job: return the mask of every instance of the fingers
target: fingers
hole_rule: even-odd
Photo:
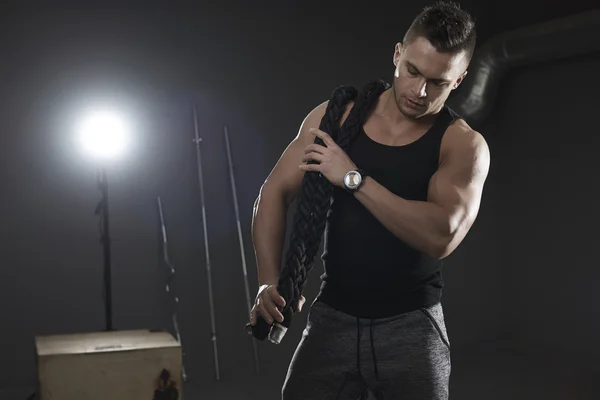
[[[332,138],[325,132],[319,129],[315,128],[310,128],[310,132],[321,139],[328,147],[331,147],[336,145]]]
[[[272,286],[261,292],[257,298],[254,306],[251,312],[250,318],[251,325],[255,326],[259,315],[270,325],[274,323],[274,321],[283,322],[284,318],[278,307],[283,308],[287,302],[278,293],[275,286]]]
[[[258,307],[258,310],[260,314],[266,321],[269,325],[274,323],[275,321],[279,322],[283,322],[283,316],[272,301],[268,300],[264,300],[266,301],[261,301]]]
[[[318,144],[312,143],[314,144],[310,144],[305,147],[305,154],[313,152],[313,153],[317,153],[324,154],[328,150],[327,147],[322,146]]]
[[[275,320],[279,322],[283,322],[283,316],[279,310],[276,306],[274,302],[271,301],[271,307],[267,306],[268,302],[271,300],[268,296],[266,300],[262,301],[258,301],[254,306],[251,311],[250,320],[251,325],[254,326],[256,325],[258,316],[262,316],[269,325]],[[298,301],[296,312],[301,312],[306,300],[306,298],[302,295]],[[281,296],[277,295],[279,298],[279,306],[284,308],[285,304],[285,300]]]
[[[305,147],[305,154],[302,158],[302,163],[307,163],[311,161],[314,161],[320,164],[324,162],[326,158],[325,154],[328,149],[326,147],[316,144],[311,144]],[[309,170],[315,171],[314,169],[304,169]]]
[[[302,161],[304,162],[315,161],[319,163],[321,163],[325,160],[325,156],[323,154],[312,152],[306,154],[302,157]]]
[[[299,164],[299,169],[306,172],[320,172],[321,170],[321,165],[319,164],[301,164],[300,166]]]
[[[257,324],[257,320],[259,316],[261,317],[270,325],[276,321],[281,323],[285,319],[280,311],[286,305],[286,301],[278,292],[275,286],[271,286],[260,292],[256,299],[255,304],[250,313],[250,323],[253,327]],[[296,312],[301,312],[302,308],[306,301],[305,297],[301,295],[296,308]]]
[[[286,303],[285,299],[279,294],[276,287],[275,286],[271,286],[267,291],[269,295],[269,299],[280,307],[282,308],[285,307]]]

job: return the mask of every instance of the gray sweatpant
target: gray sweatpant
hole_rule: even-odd
[[[311,305],[306,328],[291,361],[282,390],[282,400],[374,399],[415,400],[447,400],[449,395],[449,381],[451,369],[450,346],[444,322],[442,303],[389,318],[371,319],[357,318],[341,312],[317,300]]]

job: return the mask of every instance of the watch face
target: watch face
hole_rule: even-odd
[[[355,171],[350,171],[345,177],[344,182],[347,187],[351,189],[353,189],[359,186],[361,182],[362,178],[360,174],[359,173]]]

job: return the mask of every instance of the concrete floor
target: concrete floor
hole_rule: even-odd
[[[453,365],[452,369],[450,399],[461,400],[600,400],[600,367],[590,368],[579,367],[572,361],[542,353],[536,356],[519,354],[508,350],[481,348],[468,351],[453,348]],[[211,382],[207,378],[202,384],[191,382],[184,387],[183,398],[187,400],[274,400],[278,399],[282,381],[279,376],[275,378],[267,376],[249,376],[245,378],[224,377],[220,382]],[[25,400],[34,392],[32,388],[0,389],[0,400]]]
[[[588,369],[579,369],[571,363],[550,357],[539,356],[531,357],[502,350],[494,351],[475,349],[470,352],[453,350],[454,353],[450,395],[450,399],[469,400],[600,400],[600,367],[594,372]],[[250,399],[255,400],[278,399],[281,382],[265,378],[257,381],[232,385],[226,382],[199,387],[192,384],[185,388],[184,397],[191,400],[212,399],[227,400],[232,399]]]

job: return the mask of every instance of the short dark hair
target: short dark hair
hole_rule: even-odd
[[[404,42],[408,44],[418,37],[424,37],[435,47],[438,52],[458,53],[463,51],[467,53],[467,59],[470,60],[474,51],[476,43],[476,30],[474,18],[456,3],[451,1],[439,1],[434,4],[425,7],[422,12],[417,15],[405,35]]]

